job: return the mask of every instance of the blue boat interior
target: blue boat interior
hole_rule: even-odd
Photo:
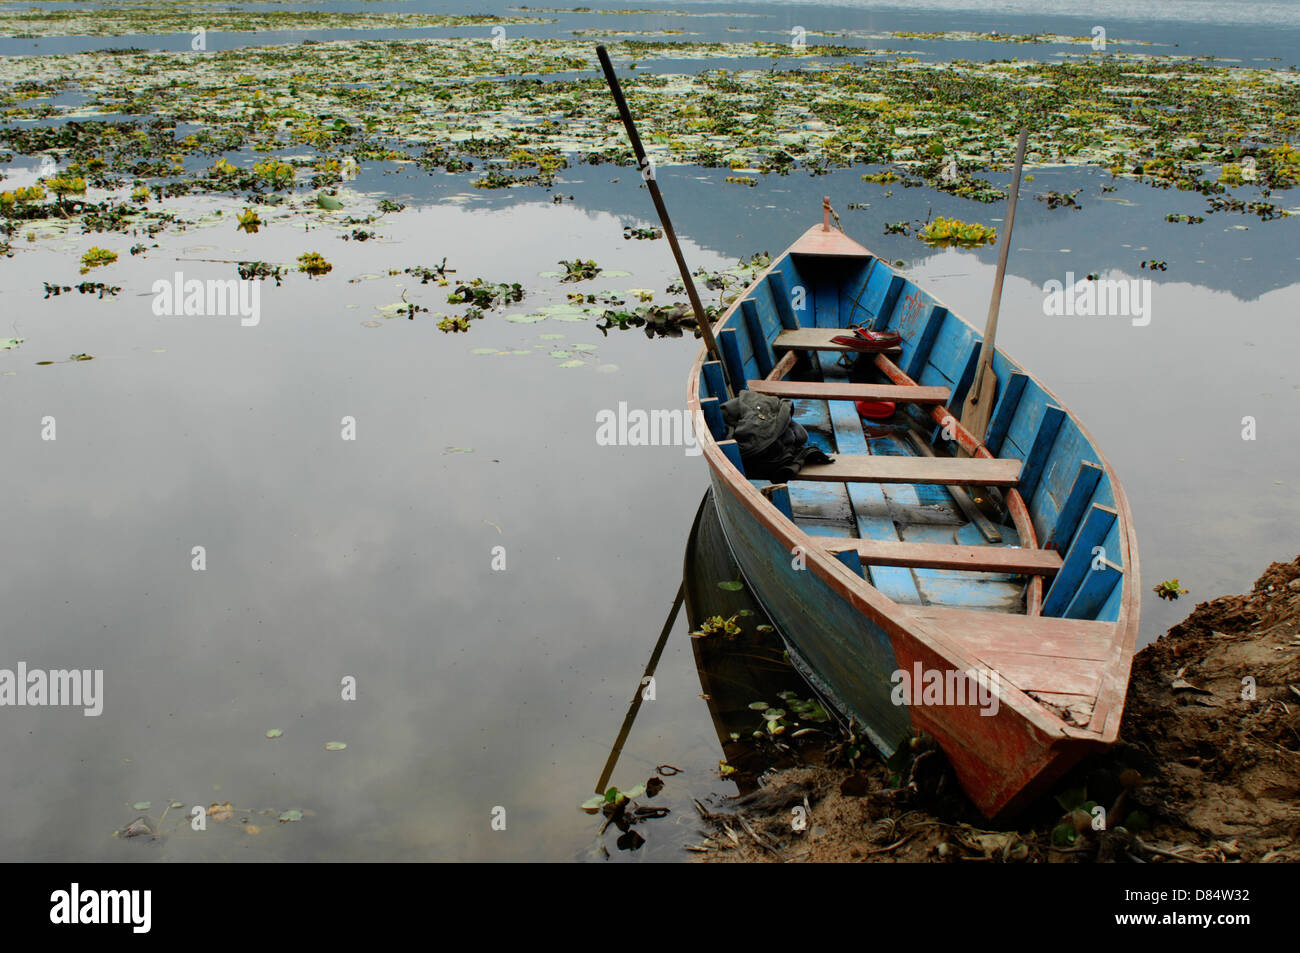
[[[930,403],[899,402],[888,420],[863,420],[853,400],[792,396],[796,419],[837,463],[816,479],[793,479],[783,488],[752,480],[808,536],[828,538],[831,551],[883,594],[902,604],[1025,613],[1028,579],[1043,576],[1043,616],[1115,622],[1122,606],[1125,546],[1111,482],[1086,434],[1033,378],[997,351],[990,366],[997,379],[996,399],[984,443],[996,459],[1021,463],[1011,479],[996,485],[959,481],[834,479],[835,468],[848,458],[920,457],[924,446],[937,458],[955,458],[957,450],[931,412],[941,402],[934,387],[947,392],[942,404],[958,415],[979,365],[981,335],[889,265],[874,257],[787,252],[743,298],[717,334],[722,359],[737,387],[776,379],[846,385],[835,392],[853,395],[855,385],[898,385],[878,367],[875,356],[827,349],[831,337],[853,326],[900,332],[902,349],[888,356],[917,386],[930,389]],[[980,570],[933,565],[936,544],[965,554],[975,547],[1020,547],[1003,495],[1013,485],[1024,499],[1040,548],[1056,554],[1027,572],[1012,564],[1008,571],[991,571],[1006,560],[973,558]],[[743,464],[734,442],[727,441],[719,405],[727,399],[720,365],[710,361],[703,366],[700,383],[701,410],[718,445],[743,474]],[[875,558],[872,546],[832,545],[846,539],[882,543],[890,558]]]

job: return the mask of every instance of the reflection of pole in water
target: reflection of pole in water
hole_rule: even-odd
[[[642,702],[647,681],[654,673],[684,599],[684,583],[678,589],[671,609],[642,677],[638,682],[631,704],[595,789],[596,794],[604,794],[608,783]]]
[[[758,602],[746,587],[722,589],[718,583],[739,579],[740,573],[719,520],[710,490],[705,493],[691,529],[684,559],[683,579],[635,692],[594,791],[604,795],[642,703],[648,679],[653,676],[681,608],[685,605],[692,646],[703,693],[727,763],[737,770],[730,777],[743,795],[757,789],[759,776],[769,769],[794,764],[793,752],[755,743],[752,734],[764,724],[762,714],[749,706],[756,701],[778,702],[793,693],[802,698],[815,694],[784,656],[784,644]],[[696,635],[712,617],[741,620],[741,632],[736,635]]]

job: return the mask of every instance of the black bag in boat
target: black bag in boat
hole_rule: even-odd
[[[814,445],[808,444],[808,431],[793,419],[793,407],[789,400],[744,390],[735,398],[723,404],[720,409],[727,428],[727,438],[736,440],[747,477],[782,482],[793,478],[804,465],[832,462],[831,458]]]

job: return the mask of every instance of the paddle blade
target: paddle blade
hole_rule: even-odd
[[[978,387],[973,387],[963,406],[961,420],[962,426],[974,436],[976,440],[983,442],[992,412],[996,394],[997,378],[990,367],[983,376]]]

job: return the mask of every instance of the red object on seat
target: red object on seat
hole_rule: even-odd
[[[895,402],[879,400],[859,400],[854,403],[861,416],[870,419],[886,419],[894,414],[896,406]]]
[[[855,335],[869,342],[887,343],[891,346],[898,346],[902,340],[901,333],[894,331],[873,331],[858,325],[852,329]]]
[[[902,340],[901,335],[896,332],[875,332],[859,327],[854,329],[852,334],[836,336],[832,338],[832,343],[852,348],[857,351],[868,352],[877,352],[887,350],[899,346]]]

